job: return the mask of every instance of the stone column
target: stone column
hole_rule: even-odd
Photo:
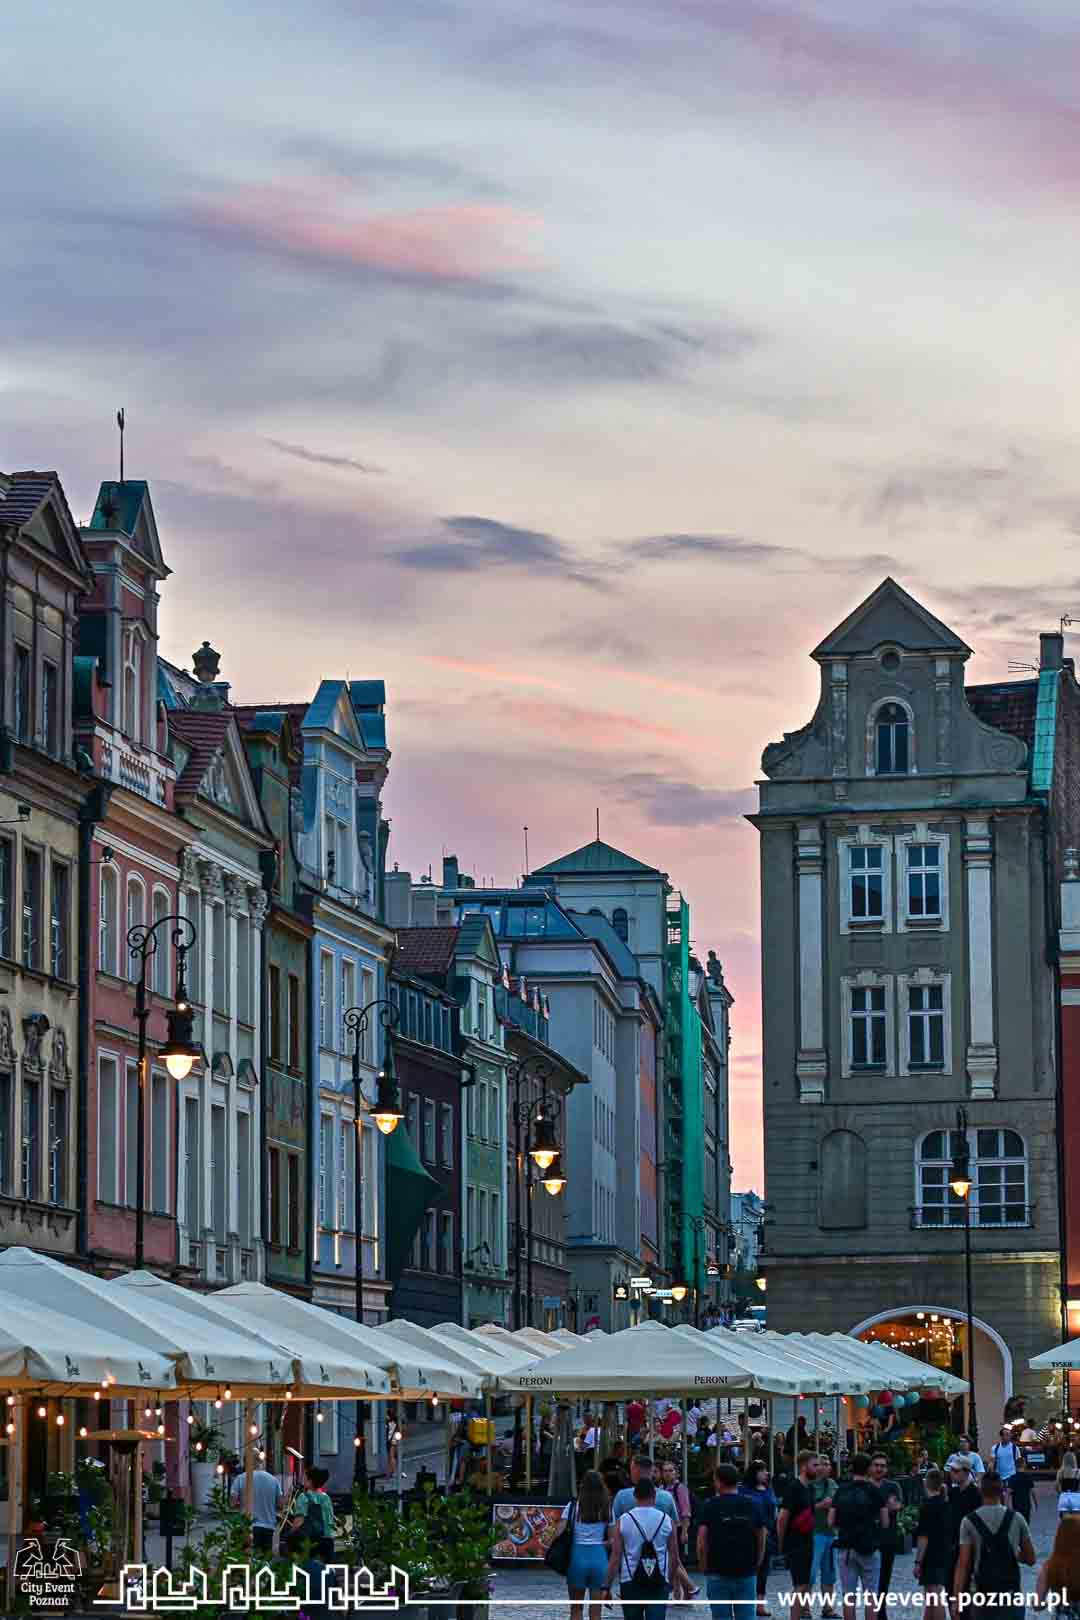
[[[203,935],[206,945],[204,964],[205,1027],[204,1042],[208,1063],[206,1082],[202,1090],[201,1154],[202,1158],[202,1234],[205,1275],[212,1280],[216,1277],[215,1249],[217,1237],[213,1227],[213,1195],[211,1169],[213,1067],[215,1034],[213,1013],[215,981],[215,908],[223,896],[223,875],[220,866],[208,859],[199,862],[202,891]]]
[[[226,1222],[231,1253],[230,1274],[233,1281],[240,1281],[240,1234],[242,1230],[239,1207],[240,1175],[238,1165],[239,1131],[237,1123],[237,1075],[239,1064],[239,974],[240,970],[238,946],[239,918],[242,907],[246,905],[246,884],[234,874],[228,873],[224,876],[228,970],[226,986],[226,1007],[228,1018],[228,1047],[231,1071],[228,1080],[228,1099],[226,1116],[227,1150],[229,1168]]]
[[[269,905],[268,895],[261,887],[248,890],[248,907],[251,930],[250,942],[251,1000],[254,1028],[253,1065],[259,1086],[265,1083],[262,1067],[262,1039],[263,1033],[261,991],[263,979],[263,929]],[[261,1111],[254,1106],[252,1117],[252,1146],[253,1158],[251,1184],[253,1205],[251,1227],[255,1275],[261,1279],[265,1273],[264,1235],[261,1228],[262,1206],[261,1185],[264,1157],[264,1145],[260,1132]]]
[[[820,823],[799,824],[797,831],[796,864],[798,888],[799,934],[799,1040],[796,1066],[799,1100],[804,1103],[824,1103],[827,1068],[824,996],[824,850]]]
[[[995,1094],[998,1057],[994,1036],[993,936],[992,889],[993,844],[989,819],[968,817],[965,822],[964,859],[967,902],[967,939],[969,1012],[969,1037],[966,1060],[970,1097],[991,1099]]]

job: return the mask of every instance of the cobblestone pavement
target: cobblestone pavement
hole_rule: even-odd
[[[524,1567],[520,1569],[499,1569],[495,1578],[494,1602],[507,1607],[493,1607],[492,1620],[564,1620],[569,1611],[564,1580],[545,1569]],[[1033,1590],[1036,1571],[1050,1551],[1056,1526],[1056,1500],[1052,1484],[1047,1484],[1035,1493],[1040,1500],[1034,1516],[1033,1537],[1038,1560],[1035,1568],[1023,1571],[1025,1589]],[[897,1557],[890,1589],[899,1594],[916,1592],[917,1588],[913,1578],[913,1555]],[[775,1620],[792,1613],[776,1601],[776,1592],[791,1590],[787,1573],[780,1571],[771,1576],[769,1584],[770,1611]],[[673,1620],[709,1620],[708,1605],[700,1601],[692,1605],[682,1605],[671,1610]],[[621,1620],[621,1607],[616,1603],[602,1610],[603,1620]],[[892,1615],[897,1616],[899,1606],[893,1606]],[[815,1606],[811,1616],[821,1613]]]

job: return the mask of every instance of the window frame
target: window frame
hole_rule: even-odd
[[[281,972],[279,964],[270,961],[267,965],[268,1039],[268,1061],[280,1066],[282,1061]]]
[[[842,1077],[865,1076],[894,1077],[896,1070],[896,1040],[895,985],[892,976],[869,970],[841,978],[842,1054]],[[882,990],[884,994],[885,1061],[883,1065],[856,1064],[854,1057],[854,1016],[857,1010],[854,1006],[853,991]]]
[[[72,899],[71,864],[51,856],[49,874],[49,969],[51,976],[65,983],[72,982],[71,969],[71,913]],[[63,905],[57,910],[57,876],[62,878],[60,886],[63,892]]]
[[[128,934],[133,927],[145,925],[147,920],[146,913],[146,886],[140,874],[130,870],[126,874],[124,886],[124,915],[125,919],[124,942],[126,947]],[[137,982],[140,974],[140,958],[128,948],[125,953],[125,971],[121,976],[125,977],[131,982]],[[137,917],[133,915],[131,900],[134,892],[140,896],[139,913]]]
[[[910,832],[899,835],[895,840],[898,897],[897,916],[897,931],[938,932],[948,931],[950,926],[950,838],[947,830],[937,831],[932,824],[920,823]],[[937,916],[923,916],[910,912],[909,851],[920,846],[935,846],[938,850],[938,861],[940,912]]]
[[[169,996],[172,979],[172,928],[158,929],[155,935],[156,946],[150,963],[151,986],[154,993],[161,996]],[[150,921],[155,926],[170,914],[173,902],[168,890],[160,884],[152,885],[150,901]]]
[[[898,975],[896,983],[900,1043],[899,1050],[899,1072],[901,1076],[950,1075],[953,1069],[952,1018],[952,975],[929,968],[919,968],[906,975]],[[913,1063],[911,1055],[909,992],[913,989],[924,989],[940,988],[942,995],[942,1021],[943,1061],[940,1065]]]
[[[894,693],[881,698],[872,705],[867,714],[866,763],[866,773],[868,777],[901,780],[918,774],[916,745],[917,735],[913,707],[905,699]],[[906,717],[907,745],[907,769],[882,771],[878,770],[878,730],[882,711],[892,706],[899,708]]]
[[[1024,1134],[1010,1125],[969,1125],[966,1134],[972,1183],[970,1195],[972,1228],[993,1231],[1021,1230],[1032,1227],[1031,1182],[1031,1158],[1029,1144]],[[952,1160],[952,1144],[957,1130],[947,1126],[939,1126],[922,1133],[916,1140],[914,1154],[914,1179],[916,1223],[919,1230],[961,1230],[965,1224],[964,1202],[950,1191],[948,1173]],[[1000,1206],[1003,1212],[1010,1206],[1022,1208],[1023,1218],[1019,1221],[986,1221],[982,1219],[984,1201],[981,1197],[980,1168],[1005,1169],[1010,1165],[1021,1165],[1023,1171],[1021,1200],[1006,1198],[1004,1176],[1001,1183],[1001,1197],[984,1202],[991,1207]],[[978,1153],[979,1132],[996,1131],[1001,1139],[1006,1133],[1016,1136],[1022,1147],[1021,1155],[998,1153],[982,1157]],[[935,1135],[943,1136],[948,1157],[924,1158],[923,1151],[928,1140]],[[926,1202],[927,1186],[942,1187],[944,1196],[941,1204]],[[957,1218],[949,1220],[926,1221],[926,1210],[938,1208]],[[925,1183],[923,1173],[927,1169],[942,1172],[942,1182]]]
[[[14,959],[14,936],[16,865],[17,841],[6,835],[0,835],[0,958],[10,961]]]
[[[454,1109],[452,1103],[442,1102],[439,1105],[439,1130],[440,1134],[439,1151],[439,1161],[442,1168],[453,1169],[455,1164],[454,1121]]]
[[[32,742],[34,709],[33,692],[33,659],[31,649],[15,639],[13,643],[12,678],[12,732],[16,741],[28,746]]]
[[[840,883],[841,933],[891,933],[893,926],[893,839],[890,835],[873,833],[868,825],[863,824],[852,834],[837,839],[838,867]],[[856,875],[852,861],[853,851],[876,849],[881,850],[881,876],[882,910],[880,916],[856,916],[853,905],[853,892]]]
[[[44,848],[23,840],[21,848],[20,875],[20,957],[23,967],[38,972],[46,972],[43,951],[43,925],[45,870]],[[28,866],[31,861],[36,862],[36,881],[32,884],[29,880]],[[31,926],[29,943],[27,931],[28,920]]]
[[[40,735],[41,746],[50,756],[57,757],[61,751],[60,682],[60,667],[54,660],[42,657],[39,697],[40,719],[41,724]]]
[[[335,973],[333,952],[321,948],[319,964],[319,1040],[320,1050],[333,1051],[334,1015],[334,983]]]
[[[41,1202],[42,1148],[42,1114],[43,1076],[29,1076],[24,1073],[21,1077],[21,1090],[19,1110],[20,1132],[20,1160],[19,1195],[28,1202]],[[28,1126],[32,1116],[34,1131],[28,1134]],[[30,1104],[32,1099],[35,1105],[31,1116]]]

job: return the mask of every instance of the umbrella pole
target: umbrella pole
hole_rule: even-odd
[[[486,1394],[484,1398],[485,1415],[487,1494],[490,1498],[493,1494],[493,1444],[492,1433],[493,1429],[492,1408],[491,1396]]]
[[[684,1397],[680,1401],[680,1409],[682,1421],[682,1483],[688,1487],[689,1467],[689,1437],[687,1429],[687,1404]]]
[[[527,1395],[525,1399],[525,1472],[526,1494],[532,1494],[532,1453],[533,1431],[533,1399],[531,1395]]]
[[[402,1459],[403,1435],[401,1417],[402,1405],[399,1397],[395,1404],[395,1433],[397,1437],[395,1444],[396,1470],[396,1489],[400,1508],[403,1492],[403,1474]]]
[[[650,1400],[648,1404],[649,1444],[649,1451],[650,1463],[655,1463],[655,1402]]]
[[[451,1403],[447,1401],[445,1408],[445,1418],[444,1422],[445,1434],[445,1484],[448,1493],[453,1484],[453,1469],[452,1465],[453,1453],[453,1415]]]
[[[254,1440],[250,1431],[255,1425],[256,1402],[249,1398],[244,1402],[244,1467],[243,1512],[250,1518],[253,1513]]]
[[[24,1472],[27,1453],[26,1442],[26,1425],[30,1398],[23,1392],[19,1393],[13,1412],[15,1423],[15,1434],[9,1453],[8,1545],[7,1562],[7,1601],[9,1608],[13,1607],[15,1590],[13,1574],[16,1556],[21,1538],[24,1509]]]

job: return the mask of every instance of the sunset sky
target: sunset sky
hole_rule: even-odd
[[[99,478],[116,475],[116,407],[127,408],[128,474],[150,480],[167,560],[161,648],[181,663],[208,637],[238,701],[300,699],[324,676],[381,677],[388,682],[393,856],[417,875],[450,850],[479,878],[512,883],[521,871],[523,823],[535,865],[589,840],[599,805],[604,839],[666,870],[692,903],[696,947],[718,952],[734,993],[735,1181],[760,1184],[757,835],[744,821],[763,746],[810,717],[817,678],[806,652],[889,572],[978,649],[969,672],[985,680],[1035,656],[1037,633],[1079,606],[1076,316],[1080,186],[1080,11],[1063,0],[804,0],[254,0],[89,4],[36,0],[5,15],[0,328],[0,467],[57,468],[78,519],[87,519]]]

